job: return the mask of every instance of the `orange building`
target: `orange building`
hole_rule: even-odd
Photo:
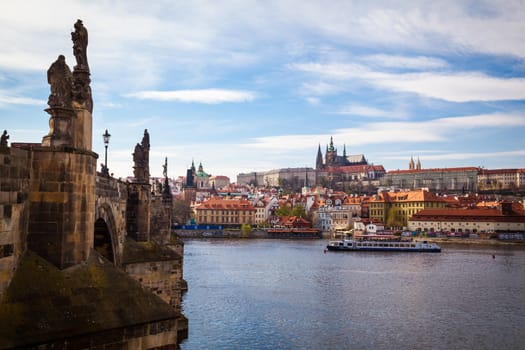
[[[230,225],[255,224],[255,217],[256,209],[249,201],[242,199],[228,199],[212,198],[204,202],[203,202],[195,208],[196,214],[195,216],[198,224]]]
[[[424,209],[444,208],[447,205],[444,199],[431,192],[423,190],[414,190],[416,191],[396,192],[383,192],[370,198],[369,203],[369,218],[384,223],[387,227],[395,226],[402,227],[406,226],[409,219],[418,212]]]

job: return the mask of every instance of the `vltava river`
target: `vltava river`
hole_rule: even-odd
[[[525,349],[525,250],[463,246],[444,246],[441,253],[322,252],[327,241],[229,240],[189,240],[185,244],[184,275],[190,288],[183,300],[183,312],[189,320],[189,337],[181,345],[181,349],[485,349]]]

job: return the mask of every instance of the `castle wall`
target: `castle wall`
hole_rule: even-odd
[[[16,270],[20,256],[26,249],[26,240],[28,229],[29,206],[27,201],[29,191],[28,152],[20,149],[0,146],[0,298],[9,284]]]

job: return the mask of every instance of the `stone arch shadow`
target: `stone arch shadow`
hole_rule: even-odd
[[[120,256],[119,241],[114,217],[111,208],[108,204],[102,204],[97,207],[95,219],[94,236],[94,249],[110,261],[116,265],[120,265]]]

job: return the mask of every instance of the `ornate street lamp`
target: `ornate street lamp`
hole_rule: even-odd
[[[104,167],[102,171],[103,174],[109,176],[109,170],[107,166],[107,151],[111,135],[109,134],[107,129],[106,129],[104,134],[103,135],[102,134],[105,147],[105,160]]]

